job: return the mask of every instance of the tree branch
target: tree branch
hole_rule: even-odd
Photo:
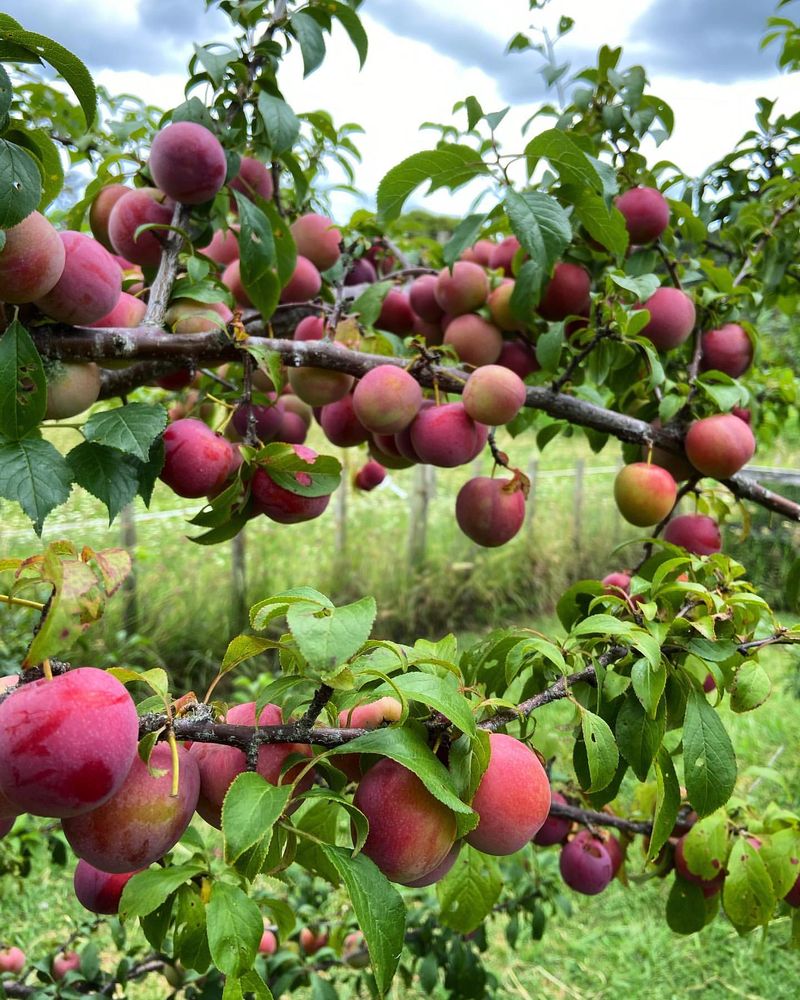
[[[552,802],[550,809],[551,814],[567,818],[586,826],[609,826],[626,832],[645,835],[649,836],[652,832],[652,823],[644,821],[635,821],[604,812],[590,810],[567,804]]]
[[[159,327],[163,325],[165,315],[178,269],[179,257],[184,241],[183,235],[176,230],[185,230],[190,217],[190,207],[176,203],[171,222],[172,228],[168,233],[155,279],[149,291],[148,304],[144,319],[145,324]]]

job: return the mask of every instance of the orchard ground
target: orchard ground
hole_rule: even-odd
[[[513,948],[507,940],[508,917],[498,915],[487,924],[488,951],[484,956],[488,969],[503,982],[508,996],[529,1000],[615,1000],[620,997],[674,1000],[695,996],[714,998],[746,997],[750,1000],[789,1000],[796,997],[800,971],[800,953],[788,949],[790,918],[776,918],[765,941],[757,931],[742,940],[724,917],[715,920],[699,934],[686,938],[672,934],[662,917],[671,880],[656,878],[630,892],[615,880],[602,895],[587,899],[562,887],[559,902],[564,908],[548,919],[544,939],[533,942],[529,926],[521,925]],[[794,802],[800,782],[800,752],[795,735],[800,727],[797,655],[792,649],[771,648],[762,652],[762,661],[773,681],[773,693],[765,707],[738,717],[723,709],[723,720],[737,748],[740,767],[739,790],[748,787],[754,804],[766,805],[771,799]],[[13,876],[5,876],[0,905],[2,937],[21,946],[31,960],[50,956],[79,925],[91,919],[72,894],[73,859],[63,868],[53,865],[41,844],[31,873],[24,881],[24,891],[15,891]],[[130,1000],[165,1000],[167,986],[158,973],[128,987]],[[120,956],[113,942],[111,919],[92,936],[104,967],[112,969]],[[555,753],[559,719],[569,711],[565,703],[554,703],[539,716],[543,731],[551,733]],[[535,854],[541,875],[557,880],[558,850],[541,848]],[[642,867],[638,837],[627,860],[627,876],[633,880]],[[630,810],[636,785],[628,778],[618,801]],[[398,981],[392,993],[398,1000],[420,996],[419,983],[405,991]],[[529,624],[547,633],[558,627],[552,618],[541,618]],[[556,758],[555,777],[567,777],[571,769],[568,760]],[[46,819],[18,820],[40,829],[51,824]],[[329,913],[344,912],[336,904],[338,892],[332,891]],[[205,835],[213,832],[198,818],[194,823]],[[447,995],[439,988],[430,995],[437,1000]],[[306,1000],[308,990],[294,994]],[[0,865],[4,846],[0,840]]]

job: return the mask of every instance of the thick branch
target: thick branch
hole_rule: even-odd
[[[610,826],[629,833],[643,834],[649,836],[652,832],[652,823],[644,821],[636,821],[613,815],[609,813],[585,809],[567,804],[561,804],[554,801],[551,805],[550,810],[551,814],[568,818],[587,826]]]

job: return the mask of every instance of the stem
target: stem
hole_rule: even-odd
[[[0,594],[0,603],[4,603],[36,610],[41,611],[44,609],[45,605],[40,602],[25,599],[2,594]]]
[[[179,793],[179,755],[177,742],[174,731],[170,727],[167,737],[171,752],[172,770],[172,774],[171,797],[177,798]]]
[[[610,826],[626,832],[648,835],[652,834],[652,823],[644,821],[636,821],[613,815],[608,813],[585,809],[567,804],[552,802],[550,809],[551,814],[568,818],[587,826]]]
[[[144,319],[144,324],[152,326],[162,326],[177,272],[179,255],[183,245],[183,236],[175,230],[185,230],[190,214],[190,208],[181,204],[176,204],[171,223],[172,227],[167,236],[156,276],[150,291],[147,309]]]

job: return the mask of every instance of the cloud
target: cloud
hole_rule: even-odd
[[[140,70],[156,73],[185,67],[192,41],[211,40],[225,29],[226,20],[217,13],[206,14],[198,0],[140,0],[137,6],[129,0],[125,5],[96,0],[5,0],[4,11],[17,19],[26,28],[52,37],[77,55],[93,69]]]

